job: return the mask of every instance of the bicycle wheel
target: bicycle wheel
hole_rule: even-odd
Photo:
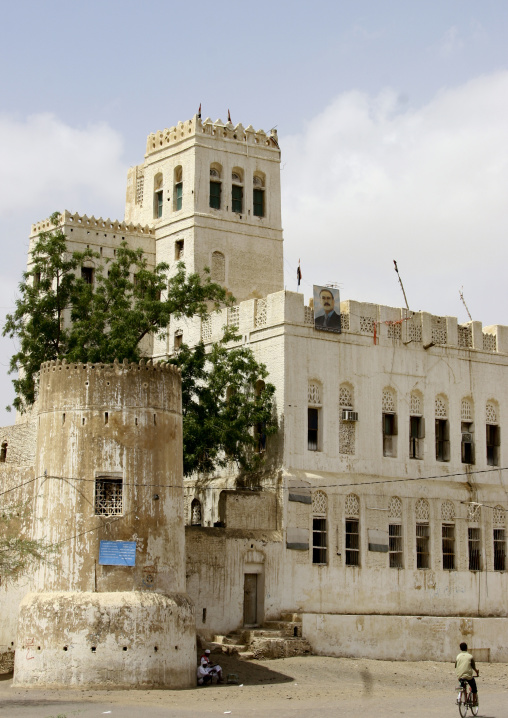
[[[464,690],[461,694],[459,704],[458,702],[459,713],[461,717],[461,718],[465,718],[467,713],[468,708],[468,704],[465,701],[465,695]]]
[[[474,716],[477,716],[479,711],[479,698],[478,701],[476,705],[470,705],[470,707],[471,711]]]

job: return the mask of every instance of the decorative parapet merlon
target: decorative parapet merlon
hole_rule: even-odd
[[[230,122],[224,123],[220,118],[214,122],[208,117],[203,122],[199,116],[195,115],[192,119],[179,123],[175,126],[150,134],[147,139],[146,156],[156,152],[166,147],[183,141],[194,135],[206,135],[222,139],[266,147],[279,151],[277,129],[272,129],[268,135],[262,130],[256,130],[250,125],[245,129],[240,122],[235,126]]]
[[[135,373],[143,371],[152,372],[161,372],[178,376],[181,374],[180,369],[174,365],[163,362],[153,362],[151,359],[147,360],[142,359],[138,362],[128,362],[127,358],[120,362],[116,359],[113,363],[69,363],[65,359],[61,360],[53,360],[42,363],[40,369],[40,375],[63,370],[78,372],[94,370],[97,374],[103,371],[121,373],[130,372]]]
[[[155,228],[150,225],[146,225],[127,223],[123,221],[99,218],[93,216],[81,215],[64,210],[60,215],[60,221],[58,227],[70,226],[99,229],[100,230],[123,232],[140,236],[155,236]],[[48,218],[32,225],[30,237],[35,237],[41,232],[51,231],[55,229],[55,225],[53,225],[50,218]]]

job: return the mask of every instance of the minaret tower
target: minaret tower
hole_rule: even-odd
[[[209,266],[213,280],[228,288],[238,302],[252,298],[259,298],[283,289],[283,258],[280,183],[280,151],[275,129],[268,134],[228,122],[203,120],[197,114],[193,119],[148,136],[145,163],[129,169],[125,221],[155,225],[156,260],[167,262],[173,271],[178,261],[184,260],[187,271],[201,272]]]

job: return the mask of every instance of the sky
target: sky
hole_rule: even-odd
[[[127,167],[142,162],[147,135],[193,117],[201,102],[203,117],[227,119],[266,131],[276,126],[282,152],[281,169],[286,288],[296,291],[296,267],[300,260],[305,298],[311,297],[313,284],[336,283],[342,298],[396,306],[405,304],[392,262],[396,259],[411,309],[469,319],[458,293],[461,288],[472,317],[485,325],[508,324],[506,269],[508,265],[508,3],[504,0],[360,0],[266,1],[229,3],[122,0],[8,0],[0,0],[0,90],[0,313],[12,311],[26,260],[30,225],[59,209],[122,220]],[[17,345],[6,337],[0,340],[0,425],[12,423],[14,417],[1,410],[14,399],[7,364]]]

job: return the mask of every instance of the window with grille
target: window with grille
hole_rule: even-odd
[[[308,407],[308,451],[318,451],[319,429],[319,419],[320,409],[316,408]]]
[[[95,515],[108,516],[121,515],[123,512],[123,481],[121,478],[99,477],[95,481]]]
[[[359,520],[357,519],[347,518],[345,524],[345,541],[346,557],[345,564],[351,566],[360,566],[360,547],[359,524]]]
[[[389,566],[392,568],[403,568],[403,555],[402,532],[402,524],[389,524]]]
[[[210,185],[209,204],[210,207],[216,209],[220,209],[221,205],[221,183],[216,181],[210,181]]]
[[[496,528],[493,530],[494,550],[494,570],[499,571],[505,571],[506,567],[506,543],[505,528]]]
[[[480,529],[475,527],[468,527],[468,543],[469,565],[469,570],[474,571],[479,571],[481,568],[480,562],[481,560]]]
[[[500,429],[499,425],[488,424],[486,426],[486,447],[487,465],[492,466],[499,466]]]
[[[424,418],[420,416],[410,416],[409,437],[410,438],[409,455],[410,459],[423,459],[423,439],[425,435],[424,426]]]
[[[253,212],[254,216],[264,217],[265,212],[264,205],[264,189],[253,189]]]
[[[417,569],[426,569],[430,568],[430,529],[428,524],[418,523],[416,525],[416,542],[417,564]]]
[[[396,457],[396,445],[397,425],[397,415],[393,413],[383,413],[382,417],[383,435],[383,456],[388,457]]]
[[[232,211],[236,213],[243,213],[243,187],[239,185],[232,185]]]
[[[312,555],[314,564],[327,564],[327,533],[326,518],[320,517],[313,517],[313,551]]]
[[[450,461],[449,421],[447,419],[435,419],[435,437],[436,459],[438,461]]]
[[[446,570],[455,570],[455,526],[452,524],[442,524],[442,547],[443,569]]]

